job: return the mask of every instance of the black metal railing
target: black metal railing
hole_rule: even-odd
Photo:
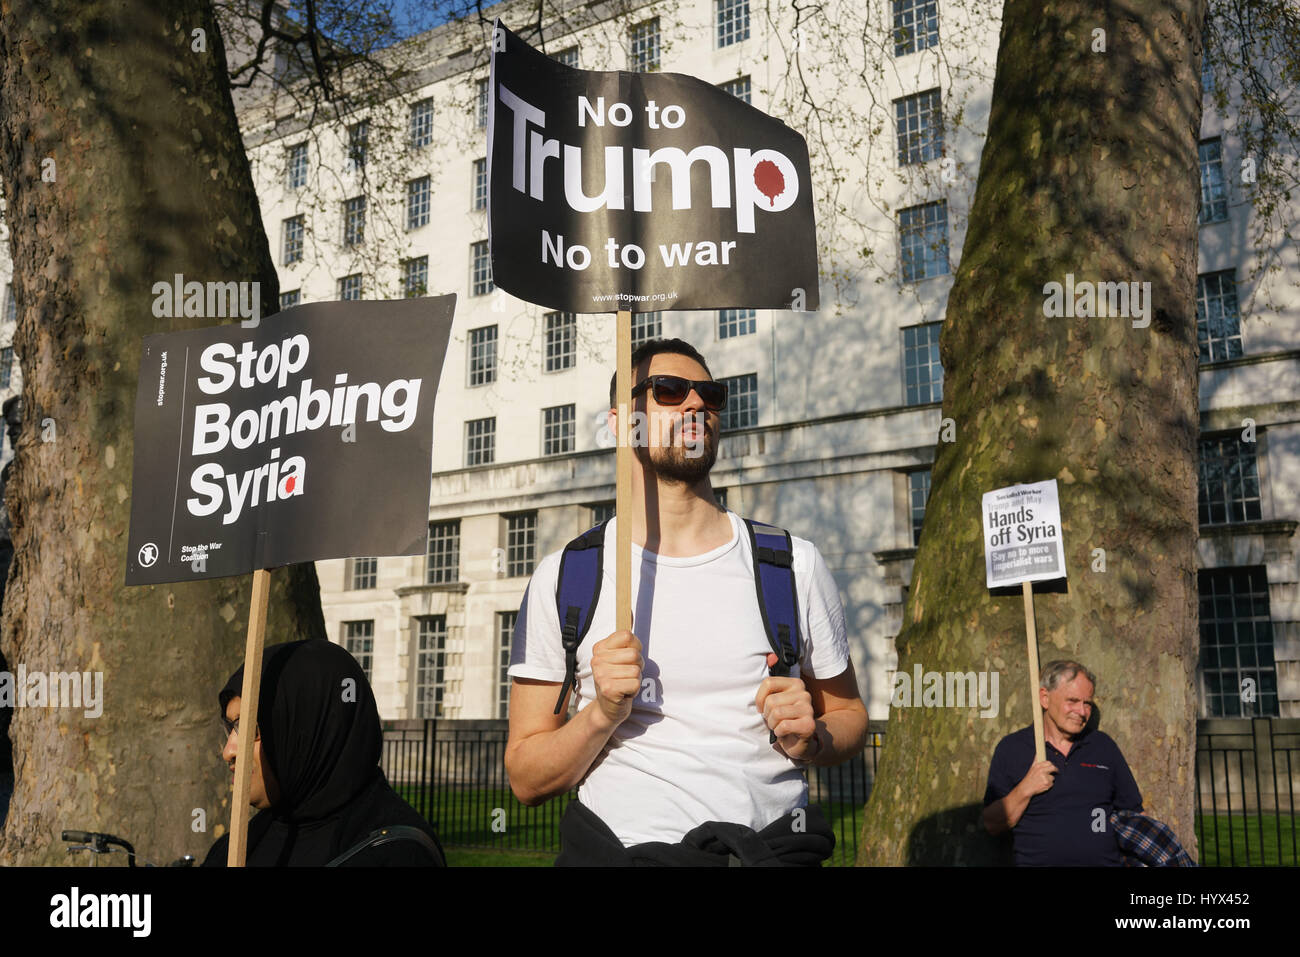
[[[1300,865],[1295,797],[1300,788],[1300,719],[1255,718],[1251,719],[1208,719],[1197,723],[1197,837],[1202,865],[1241,866]]]
[[[438,828],[443,843],[449,847],[554,854],[559,853],[559,820],[576,791],[531,809],[519,803],[510,790],[504,766],[508,722],[501,720],[427,720],[384,721],[383,766],[392,786]],[[1196,760],[1196,828],[1202,866],[1294,865],[1299,863],[1295,796],[1300,790],[1300,719],[1208,720],[1198,721]],[[855,858],[863,811],[874,781],[887,721],[870,721],[867,747],[861,756],[832,768],[809,768],[809,801],[820,808],[837,834],[836,851],[830,864],[851,864]]]

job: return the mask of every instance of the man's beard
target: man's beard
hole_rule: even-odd
[[[710,431],[704,422],[698,422],[701,432],[699,438],[656,448],[644,448],[649,467],[660,479],[672,482],[678,482],[691,486],[707,476],[715,463],[717,454],[717,432]],[[674,425],[674,438],[679,435],[683,427],[690,419]]]

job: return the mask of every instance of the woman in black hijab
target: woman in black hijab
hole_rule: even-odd
[[[404,826],[420,830],[431,841],[393,837],[403,832],[392,832],[337,863],[349,866],[438,866],[446,864],[433,827],[389,787],[380,765],[382,734],[374,696],[360,665],[344,648],[326,640],[315,639],[276,645],[265,648],[255,733],[259,735],[261,776],[265,797],[254,782],[254,799],[262,809],[249,823],[247,862],[248,866],[324,866],[362,844],[376,831]],[[243,675],[241,666],[218,695],[224,721],[228,716],[230,703],[241,695]],[[204,866],[226,866],[228,835],[217,840],[204,861]],[[236,735],[252,725],[241,713]],[[233,749],[228,738],[227,751],[233,771]]]

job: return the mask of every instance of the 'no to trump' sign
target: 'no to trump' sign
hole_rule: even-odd
[[[566,67],[533,49],[498,23],[494,33],[489,124],[489,199],[492,267],[495,284],[517,297],[557,309],[582,313],[749,307],[814,311],[818,308],[818,270],[808,150],[802,135],[731,95],[693,77],[673,74],[582,71]]]

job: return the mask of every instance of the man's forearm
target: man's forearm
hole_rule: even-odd
[[[868,716],[865,710],[851,709],[842,709],[825,713],[816,719],[817,734],[821,747],[813,757],[811,763],[820,766],[834,766],[861,754],[865,744],[868,722]]]
[[[998,835],[1014,828],[1022,816],[1032,796],[1024,793],[1020,787],[1016,787],[1003,798],[989,805],[983,812],[983,819],[986,830],[991,834]]]
[[[571,790],[581,782],[591,765],[599,755],[616,727],[607,721],[595,705],[581,710],[561,727],[553,731],[535,733],[512,744],[507,748],[506,765],[512,789],[521,802],[528,806],[535,806]]]

